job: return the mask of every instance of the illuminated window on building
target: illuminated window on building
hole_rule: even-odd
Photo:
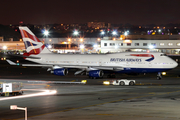
[[[139,43],[135,43],[135,46],[139,46]]]
[[[119,43],[119,46],[123,46],[123,43]]]
[[[164,43],[160,43],[160,46],[164,46]]]
[[[147,43],[143,43],[143,46],[147,46]]]
[[[172,46],[174,44],[172,43],[168,43],[169,46]]]
[[[177,46],[180,46],[180,43],[177,43]]]
[[[104,46],[107,46],[107,43],[104,43]]]
[[[131,43],[127,43],[127,46],[131,46]]]
[[[115,46],[115,43],[110,43],[110,46]]]

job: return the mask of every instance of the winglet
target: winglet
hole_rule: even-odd
[[[6,61],[11,65],[18,65],[16,63],[12,62],[12,61],[7,59]]]

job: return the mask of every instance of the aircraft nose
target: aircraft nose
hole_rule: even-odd
[[[176,63],[175,61],[175,67],[179,66],[178,65],[177,61]]]
[[[178,65],[178,63],[174,61],[173,64],[173,68],[177,67]]]

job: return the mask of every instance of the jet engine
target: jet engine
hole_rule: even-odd
[[[51,72],[55,75],[64,76],[68,74],[68,70],[64,68],[58,68],[60,69],[55,69]]]
[[[94,78],[104,77],[103,76],[104,74],[102,70],[91,70],[93,71],[89,71],[89,77]]]

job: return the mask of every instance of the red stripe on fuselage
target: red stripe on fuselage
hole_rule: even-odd
[[[131,56],[144,57],[155,57],[151,54],[130,54]]]

